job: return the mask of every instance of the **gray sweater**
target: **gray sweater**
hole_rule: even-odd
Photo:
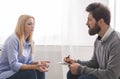
[[[76,62],[80,63],[80,67],[79,65],[78,71],[79,75],[89,74],[98,77],[98,79],[119,79],[120,75],[120,35],[119,33],[115,31],[110,28],[108,30],[102,38],[101,40],[97,40],[99,39],[97,38],[94,44],[94,53],[92,59],[89,61],[81,61],[79,60]]]

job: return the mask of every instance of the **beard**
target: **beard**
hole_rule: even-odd
[[[101,30],[99,25],[96,23],[94,28],[90,28],[90,26],[88,26],[89,28],[89,35],[95,35],[96,34]]]

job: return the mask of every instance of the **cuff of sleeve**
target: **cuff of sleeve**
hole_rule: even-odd
[[[79,60],[75,61],[80,64],[81,64],[81,61]]]
[[[14,66],[16,67],[13,67],[13,71],[17,72],[17,70],[18,72],[23,64],[22,63],[18,63]]]
[[[84,74],[84,70],[86,66],[83,66],[81,64],[78,68],[77,72],[79,75],[83,75]]]
[[[30,64],[34,61],[29,61],[28,64]]]

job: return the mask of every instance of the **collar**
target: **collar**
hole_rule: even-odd
[[[30,41],[31,40],[26,40],[24,43],[24,44],[29,46],[30,44],[31,46]]]
[[[104,35],[101,39],[101,41],[103,41],[107,40],[107,39],[114,30],[110,27],[109,27],[107,31],[106,31]]]

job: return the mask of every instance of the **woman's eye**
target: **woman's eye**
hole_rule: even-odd
[[[30,23],[26,24],[29,25],[33,25]]]

